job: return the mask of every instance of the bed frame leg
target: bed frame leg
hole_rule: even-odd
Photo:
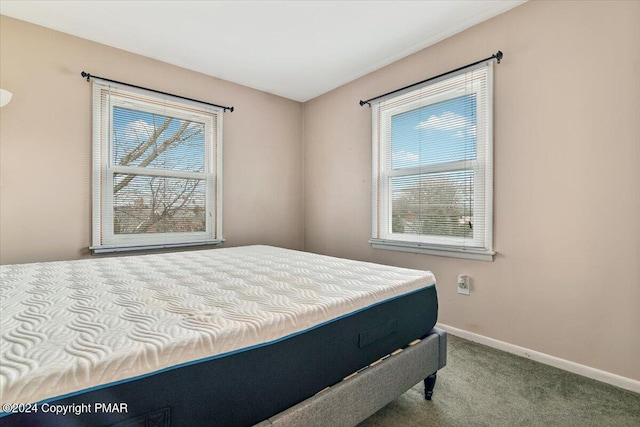
[[[431,400],[436,381],[436,374],[438,373],[434,373],[425,379],[424,378],[425,394],[425,399],[427,400]]]

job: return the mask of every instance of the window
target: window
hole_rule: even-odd
[[[91,248],[95,253],[126,250],[205,244],[216,244],[222,241],[221,195],[222,151],[222,109],[126,86],[93,79],[93,244]]]
[[[373,227],[371,244],[376,248],[487,260],[492,260],[492,108],[492,63],[482,66],[388,98],[373,104]]]

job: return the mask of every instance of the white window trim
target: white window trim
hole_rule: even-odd
[[[105,81],[93,78],[93,116],[92,245],[90,249],[95,254],[101,253],[220,244],[224,241],[222,234],[222,139],[223,129],[222,117],[224,109],[165,95],[159,96],[151,91]],[[163,176],[179,178],[196,178],[205,180],[205,232],[162,233],[126,235],[115,235],[113,229],[113,177],[114,173],[131,173],[144,176]],[[112,161],[112,119],[114,106],[118,106],[205,123],[205,172],[172,171],[132,166],[115,166]],[[101,93],[105,90],[109,91],[108,114],[102,114]],[[213,131],[214,119],[217,132]],[[133,99],[130,95],[135,95],[137,99]]]
[[[448,257],[487,261],[493,261],[495,253],[493,249],[493,62],[484,63],[422,86],[380,99],[372,106],[372,237],[369,241],[373,248]],[[424,104],[425,98],[432,104],[460,96],[453,90],[421,98],[417,101],[400,105],[381,114],[379,110],[381,101],[402,97],[410,93],[482,67],[487,67],[487,112],[486,125],[487,139],[481,148],[477,145],[477,150],[483,149],[485,158],[484,167],[476,161],[463,161],[397,170],[382,170],[381,165],[390,164],[385,158],[385,151],[380,140],[390,122],[392,115],[412,110]],[[484,174],[484,181],[474,179],[474,200],[478,200],[477,196],[481,194],[485,201],[484,208],[486,223],[482,224],[484,233],[476,236],[475,229],[473,240],[466,240],[462,238],[411,235],[398,233],[386,232],[385,228],[391,231],[390,198],[389,184],[392,177],[425,173],[469,169],[473,165],[474,174]]]

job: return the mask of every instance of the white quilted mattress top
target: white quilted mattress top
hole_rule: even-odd
[[[383,301],[435,284],[433,273],[330,257],[266,246],[243,247],[85,260],[0,266],[1,311],[0,316],[0,403],[27,403],[40,401],[147,374],[186,363],[267,343],[305,330]]]

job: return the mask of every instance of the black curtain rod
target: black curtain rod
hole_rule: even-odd
[[[503,53],[499,50],[497,53],[491,56],[455,69],[430,78],[409,85],[389,92],[369,99],[365,101],[360,100],[359,103],[361,107],[367,104],[371,106],[370,102],[407,89],[439,78],[473,66],[489,60],[496,59],[498,64],[500,63],[503,57]]]
[[[161,91],[139,86],[110,79],[105,78],[98,76],[82,71],[81,76],[89,82],[91,77],[114,83],[121,84],[136,88],[153,92],[186,100],[200,103],[220,108],[224,111],[228,110],[231,112],[235,111],[233,106],[229,107],[215,104],[194,99],[173,94]]]

